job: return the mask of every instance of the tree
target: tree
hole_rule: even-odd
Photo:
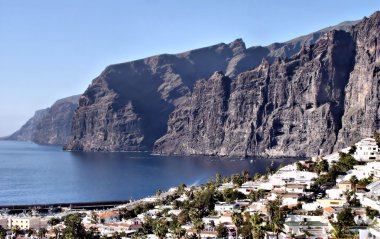
[[[256,239],[263,239],[265,237],[265,233],[262,227],[263,226],[257,225],[255,226],[253,226],[253,238]]]
[[[17,239],[17,236],[21,234],[22,231],[21,230],[19,226],[15,226],[12,228],[12,232],[16,237]]]
[[[161,196],[162,193],[161,189],[157,189],[156,194],[157,197]]]
[[[199,239],[201,238],[201,232],[204,228],[204,226],[203,221],[199,218],[195,219],[193,222],[192,220],[193,225],[193,229],[195,230],[197,234]]]
[[[86,234],[85,228],[84,227],[82,223],[82,219],[80,215],[78,214],[71,214],[65,217],[64,223],[66,227],[63,231],[62,234],[62,238],[65,239],[81,239],[85,238]]]
[[[356,145],[351,145],[351,146],[348,153],[352,155],[355,153],[357,148]]]
[[[60,219],[53,217],[54,218],[50,218],[47,223],[49,224],[47,225],[54,226],[60,223]]]
[[[303,171],[304,170],[304,166],[299,162],[296,162],[296,167],[298,171]]]
[[[239,174],[233,174],[231,177],[231,181],[232,181],[234,185],[240,186],[242,185],[244,181],[243,182],[243,177]]]
[[[228,237],[228,232],[227,228],[222,224],[224,223],[219,223],[217,227],[216,226],[217,236],[219,238],[224,238]]]
[[[165,219],[159,219],[154,223],[154,227],[153,229],[154,233],[157,237],[161,239],[165,238],[167,231],[168,233],[168,228],[167,223]]]
[[[354,175],[349,179],[351,180],[349,180],[352,186],[354,191],[356,191],[356,187],[359,182],[358,178]]]
[[[328,160],[322,160],[319,162],[318,163],[315,168],[315,170],[319,175],[322,172],[328,172],[329,166],[328,162],[326,161]]]
[[[260,173],[256,173],[254,176],[254,181],[257,181],[261,179],[262,175]]]
[[[231,177],[223,177],[223,178],[222,182],[225,183],[229,183],[231,181],[230,178]]]
[[[351,226],[355,225],[354,216],[352,213],[351,208],[345,208],[340,212],[338,213],[337,218],[338,232],[341,233],[342,231],[342,229],[347,228]]]
[[[283,223],[284,223],[282,219],[278,216],[276,216],[272,222],[272,228],[274,233],[276,233],[276,238],[278,239],[279,237],[279,233],[282,231],[283,227]]]
[[[221,175],[218,173],[216,173],[215,179],[215,183],[218,188],[221,184],[222,182],[222,180]]]
[[[39,228],[38,231],[38,237],[40,238],[44,238],[47,232],[47,229],[45,228]]]
[[[239,234],[240,227],[242,226],[242,225],[244,221],[243,222],[243,218],[241,214],[241,213],[234,212],[232,216],[232,220],[235,225],[236,229],[237,237]]]
[[[243,181],[244,183],[248,181],[249,181],[250,177],[250,175],[249,171],[245,170],[242,172]]]
[[[178,218],[178,220],[179,224],[183,225],[190,221],[189,212],[187,210],[183,210],[179,213]]]
[[[0,239],[4,239],[7,234],[7,232],[5,228],[3,228],[0,224]]]
[[[171,226],[171,230],[173,235],[174,233],[174,238],[180,239],[181,238],[186,234],[186,232],[182,227],[181,229],[181,224],[176,221],[173,220],[173,224]]]

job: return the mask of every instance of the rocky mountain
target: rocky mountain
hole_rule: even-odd
[[[72,120],[75,109],[78,107],[79,95],[76,95],[59,100],[54,103],[51,107],[44,109],[36,111],[35,115],[30,119],[17,131],[11,135],[2,139],[8,140],[31,141],[40,144],[63,145],[67,142],[70,133]]]
[[[265,57],[271,63],[277,56],[290,57],[297,53],[303,45],[313,43],[325,32],[330,29],[324,29],[318,32],[295,39],[286,43],[276,43],[266,47],[255,47],[247,48],[242,40],[238,39],[228,44],[221,43],[216,45],[179,54],[164,54],[126,63],[108,66],[91,84],[81,97],[79,102],[79,106],[74,115],[70,140],[65,147],[66,150],[101,151],[119,151],[152,150],[155,141],[165,134],[169,115],[175,108],[186,102],[191,95],[195,83],[199,80],[204,80],[208,78],[216,71],[224,71],[226,76],[233,78],[243,72],[258,66]],[[355,22],[346,22],[331,28],[350,29]]]
[[[167,134],[156,141],[154,149],[155,153],[172,154],[186,154],[229,155],[248,156],[252,155],[271,156],[309,156],[328,153],[372,134],[379,129],[380,110],[379,105],[380,61],[380,11],[357,23],[349,31],[337,30],[330,30],[312,45],[303,47],[297,54],[289,59],[276,58],[271,62],[264,60],[258,67],[240,74],[233,80],[220,72],[215,73],[210,79],[197,82],[190,97],[175,109],[169,118]]]

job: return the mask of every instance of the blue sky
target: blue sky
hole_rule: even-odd
[[[109,64],[124,62],[162,53],[175,53],[223,42],[230,42],[237,38],[243,38],[247,46],[260,45],[267,45],[273,42],[281,42],[348,20],[357,20],[369,15],[380,8],[380,0],[320,0],[316,1],[298,0],[281,1],[277,0],[132,0],[66,0],[62,1],[40,0],[0,0],[0,135],[7,135],[19,128],[25,121],[33,115],[35,110],[50,106],[57,99],[83,92],[93,79]]]

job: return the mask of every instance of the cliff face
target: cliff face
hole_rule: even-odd
[[[352,34],[355,39],[356,44],[355,53],[355,65],[349,77],[348,83],[346,87],[346,95],[344,104],[345,110],[342,121],[343,126],[339,132],[339,137],[335,148],[339,148],[348,143],[352,144],[359,139],[364,137],[373,135],[374,132],[380,130],[380,110],[379,106],[380,88],[380,34],[380,12],[375,12],[370,18],[366,18],[354,27]]]
[[[288,60],[278,59],[272,64],[266,61],[253,70],[240,74],[234,81],[217,74],[207,81],[197,83],[192,95],[187,102],[177,108],[170,117],[169,122],[168,133],[157,141],[155,147],[155,152],[167,154],[208,154],[248,156],[246,155],[295,156],[315,155],[324,152],[330,152],[337,138],[337,133],[341,127],[341,118],[344,112],[344,90],[348,77],[353,65],[354,55],[354,41],[349,33],[342,31],[331,31],[311,47],[302,49],[298,55]]]
[[[70,150],[99,151],[116,151],[151,150],[155,141],[166,132],[168,116],[176,106],[182,103],[191,93],[192,87],[197,80],[208,78],[214,71],[221,70],[225,71],[228,75],[233,76],[242,71],[247,70],[250,66],[249,62],[252,57],[247,51],[244,44],[240,39],[228,44],[222,44],[174,55],[161,55],[127,63],[108,66],[100,76],[95,79],[80,99],[79,107],[74,116],[71,138],[65,149]]]
[[[8,140],[31,141],[40,144],[63,145],[67,142],[70,132],[72,119],[74,112],[78,105],[79,95],[61,99],[54,103],[51,107],[41,110],[37,111],[33,117],[29,120],[17,131],[11,135],[3,139]]]
[[[295,39],[286,43],[273,44],[266,47],[253,47],[246,49],[244,42],[239,39],[229,44],[220,44],[175,55],[166,54],[126,63],[108,66],[91,84],[80,99],[79,106],[74,115],[70,140],[65,147],[66,150],[101,151],[119,151],[152,150],[155,141],[166,133],[168,116],[175,108],[184,103],[189,104],[187,100],[193,89],[195,82],[201,80],[206,84],[204,80],[208,78],[216,71],[224,71],[227,77],[234,78],[240,73],[259,65],[266,56],[271,63],[275,56],[290,57],[299,51],[303,45],[315,42],[328,29],[324,29],[318,32]],[[349,29],[354,23],[348,22],[331,28]],[[197,85],[196,89],[202,90]]]
[[[272,64],[264,60],[261,65],[254,69],[240,74],[229,86],[217,87],[227,81],[224,77],[213,77],[209,80],[201,83],[202,87],[197,84],[191,97],[182,105],[178,106],[170,116],[167,134],[156,142],[154,152],[166,154],[207,154],[247,156],[251,155],[272,156],[310,156],[328,153],[368,136],[379,130],[380,111],[379,104],[380,44],[379,37],[380,13],[376,12],[368,19],[364,19],[348,32],[332,30],[310,47],[304,47],[295,57],[286,60],[277,58]],[[222,108],[219,102],[226,102]],[[216,122],[210,125],[205,122]]]

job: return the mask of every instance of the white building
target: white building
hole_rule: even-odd
[[[220,202],[215,204],[214,211],[222,214],[225,213],[231,213],[236,210],[239,210],[240,208],[240,206],[239,205],[234,203],[231,204],[229,203]]]
[[[319,176],[315,173],[306,171],[298,171],[294,170],[296,171],[280,171],[271,176],[269,182],[273,185],[279,185],[279,186],[291,184],[301,184],[306,185],[306,189],[310,189],[310,187],[314,182],[314,180]]]
[[[372,161],[377,159],[378,157],[378,146],[376,142],[373,138],[366,138],[362,140],[355,144],[356,148],[356,150],[354,154],[354,158],[359,161]]]
[[[359,197],[360,203],[365,207],[370,207],[376,210],[380,211],[380,180],[379,180],[368,185],[367,188],[368,190],[369,188],[370,192],[363,194],[356,194],[360,196]]]
[[[288,215],[285,221],[284,226],[284,231],[287,235],[292,234],[296,235],[301,235],[306,233],[309,236],[306,238],[312,238],[310,239],[319,238],[328,238],[328,234],[329,226],[327,222],[324,222],[323,218],[319,216],[313,216],[293,215]]]

